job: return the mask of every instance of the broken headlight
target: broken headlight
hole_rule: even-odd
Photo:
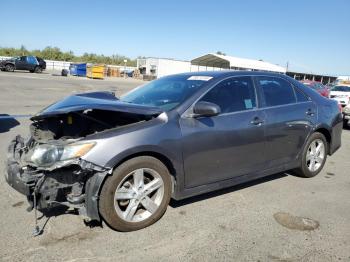
[[[50,166],[59,161],[64,161],[72,159],[81,157],[91,150],[95,144],[93,141],[88,143],[77,143],[69,144],[64,146],[58,145],[50,145],[46,144],[40,145],[35,148],[33,153],[31,157],[32,162],[39,166]]]

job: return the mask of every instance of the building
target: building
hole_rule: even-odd
[[[156,58],[151,57],[147,58],[137,59],[137,67],[140,71],[141,74],[150,76],[154,78],[159,78],[168,75],[180,73],[189,72],[191,68],[191,65],[189,61],[184,61],[172,59],[162,58]]]
[[[261,71],[265,71],[281,73],[285,74],[287,69],[281,66],[266,62],[265,61],[241,58],[231,56],[215,54],[211,53],[195,58],[191,60],[191,64],[204,67],[208,67],[224,69],[235,70]]]
[[[307,80],[316,81],[320,82],[324,84],[329,84],[335,81],[337,78],[336,76],[332,75],[321,74],[304,72],[297,72],[292,70],[285,73],[289,76],[297,80]]]
[[[168,75],[186,72],[208,71],[225,70],[233,70],[266,71],[282,73],[286,73],[286,68],[266,62],[257,60],[247,59],[229,56],[214,54],[207,54],[202,56],[195,58],[190,61],[186,61],[164,58],[155,58],[153,57],[137,59],[137,67],[140,71],[141,74],[151,76],[154,78],[162,77]]]
[[[143,75],[149,76],[151,77],[146,79],[152,79],[162,77],[168,75],[186,72],[208,71],[225,70],[237,70],[260,71],[266,71],[286,74],[298,80],[309,80],[318,81],[326,84],[334,82],[337,77],[330,75],[301,72],[288,71],[285,67],[260,60],[249,59],[217,54],[213,53],[209,53],[199,57],[195,58],[190,61],[185,61],[163,58],[155,58],[151,57],[149,58],[137,59],[137,67]]]

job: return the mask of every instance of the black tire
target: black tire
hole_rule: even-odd
[[[34,70],[29,70],[30,73],[34,73]]]
[[[42,68],[40,66],[36,66],[34,70],[35,73],[42,73]]]
[[[107,178],[101,190],[99,202],[99,212],[103,219],[112,229],[125,232],[138,230],[151,225],[160,219],[165,212],[170,201],[172,184],[170,174],[166,166],[156,158],[147,156],[141,156],[129,160],[120,165],[114,170],[113,175]],[[118,215],[114,206],[114,194],[119,184],[132,172],[141,168],[147,168],[155,170],[162,178],[164,185],[164,194],[158,208],[151,216],[140,222],[130,222],[126,221]]]
[[[11,64],[7,64],[6,66],[5,64],[5,70],[9,72],[14,72],[15,67],[13,67],[15,66]]]
[[[310,178],[315,176],[322,170],[327,158],[328,150],[329,145],[325,137],[322,133],[316,132],[312,134],[311,134],[307,141],[307,142],[303,150],[301,157],[301,162],[300,167],[294,170],[295,173],[301,177]],[[308,168],[306,158],[307,152],[311,143],[318,139],[323,141],[324,147],[324,151],[325,149],[324,157],[323,161],[319,168],[313,172]]]
[[[349,129],[349,120],[347,119],[343,119],[343,128],[345,129]]]

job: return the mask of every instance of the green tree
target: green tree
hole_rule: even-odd
[[[29,51],[23,45],[19,48],[12,48],[0,47],[0,56],[11,56],[32,55],[44,58],[42,59],[53,60],[68,61],[77,62],[96,63],[118,65],[124,65],[124,61],[126,58],[128,66],[136,66],[136,59],[131,59],[125,56],[114,54],[110,56],[100,55],[93,53],[85,53],[81,56],[76,56],[72,51],[64,52],[59,49],[61,48],[48,46],[41,50],[37,49]]]

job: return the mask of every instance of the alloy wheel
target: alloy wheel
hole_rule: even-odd
[[[325,156],[325,147],[324,143],[321,139],[317,139],[313,141],[312,141],[309,146],[307,151],[306,158],[306,164],[308,168],[311,172],[315,172],[322,166]]]
[[[114,204],[115,210],[120,218],[127,222],[141,222],[148,218],[157,211],[164,197],[164,183],[162,177],[155,170],[148,168],[140,168],[128,174],[119,184],[114,195]]]

